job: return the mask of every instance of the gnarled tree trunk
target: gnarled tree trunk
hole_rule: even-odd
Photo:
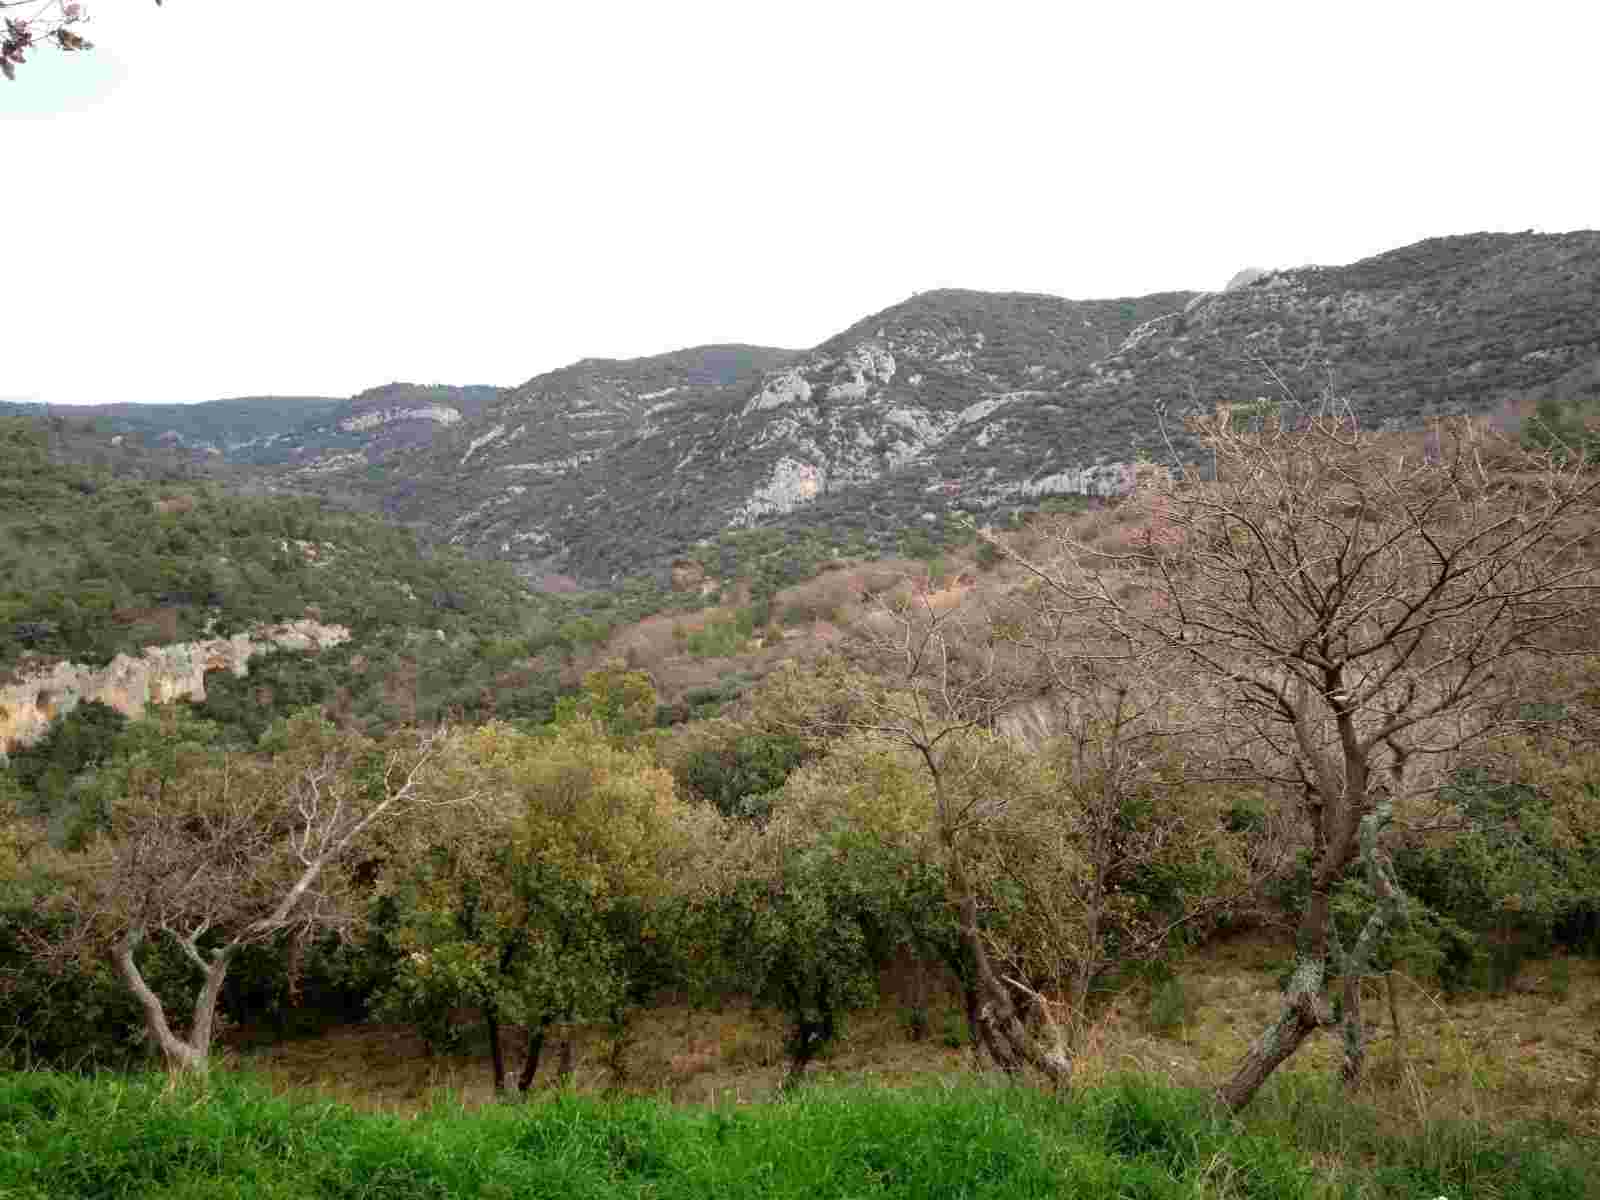
[[[1312,893],[1297,934],[1296,967],[1285,990],[1284,1006],[1277,1020],[1255,1041],[1229,1082],[1218,1093],[1231,1112],[1244,1108],[1274,1070],[1297,1050],[1307,1037],[1335,1021],[1325,995],[1332,934],[1329,890],[1354,857],[1358,844],[1379,901],[1350,953],[1339,955],[1345,981],[1345,1051],[1341,1071],[1348,1084],[1359,1079],[1365,1052],[1365,1029],[1362,1022],[1358,987],[1380,935],[1404,917],[1404,898],[1377,846],[1377,835],[1392,813],[1388,801],[1360,819],[1359,840],[1346,827],[1330,839],[1313,879]]]
[[[1295,967],[1285,988],[1283,1006],[1277,1019],[1259,1035],[1229,1081],[1219,1090],[1219,1097],[1230,1111],[1243,1110],[1276,1068],[1294,1054],[1308,1037],[1334,1020],[1324,993],[1327,979],[1329,921],[1329,889],[1347,864],[1347,848],[1341,847],[1325,851],[1313,878],[1310,899],[1297,930]]]
[[[1379,943],[1392,928],[1404,924],[1407,918],[1405,898],[1393,873],[1392,866],[1377,845],[1377,837],[1391,816],[1391,806],[1386,802],[1362,820],[1360,831],[1360,851],[1369,884],[1375,896],[1375,906],[1364,925],[1351,952],[1343,957],[1343,1060],[1341,1064],[1341,1078],[1346,1087],[1358,1086],[1364,1070],[1368,1032],[1362,1015],[1361,983],[1370,971],[1373,957]],[[1393,997],[1391,972],[1390,977],[1391,1008]]]
[[[997,975],[990,960],[979,927],[975,893],[952,839],[946,837],[947,867],[957,900],[960,937],[974,969],[973,989],[977,1002],[975,1020],[980,1040],[998,1066],[1008,1073],[1017,1073],[1026,1065],[1038,1071],[1058,1090],[1070,1086],[1073,1063],[1046,1003],[1023,989],[1012,987]],[[1043,1036],[1028,1028],[1027,1019],[1036,1005]]]
[[[139,1002],[152,1040],[161,1051],[169,1071],[202,1075],[207,1073],[217,1004],[226,976],[231,956],[229,948],[214,952],[208,963],[196,953],[190,956],[203,974],[201,989],[195,998],[188,1037],[181,1037],[171,1028],[161,999],[147,983],[134,960],[135,954],[147,931],[137,926],[129,929],[113,948],[112,957],[114,969]]]

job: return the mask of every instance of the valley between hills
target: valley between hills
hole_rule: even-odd
[[[72,1144],[133,1189],[277,1172],[307,1146],[326,1195],[406,1163],[396,1194],[493,1194],[504,1178],[606,1194],[697,1194],[724,1152],[763,1179],[779,1151],[765,1113],[793,1117],[790,1178],[832,1161],[859,1195],[921,1179],[895,1145],[973,1148],[956,1170],[1034,1195],[1094,1175],[1104,1195],[1327,1196],[1594,1196],[1600,1097],[1600,232],[1441,236],[1345,266],[1243,271],[1220,290],[1101,300],[947,290],[920,293],[805,350],[722,344],[629,360],[586,359],[513,386],[389,383],[350,397],[245,397],[192,405],[0,406],[0,1068],[0,1166],[43,1196],[73,1177]],[[161,1089],[120,1075],[159,1064],[229,1122],[214,1164]]]

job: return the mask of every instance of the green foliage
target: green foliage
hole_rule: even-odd
[[[1073,516],[1080,515],[1090,510],[1092,506],[1089,497],[1075,495],[1069,496],[1047,497],[1040,502],[1038,512],[1048,516]]]
[[[644,751],[619,749],[593,721],[574,715],[550,733],[530,734],[493,724],[460,741],[452,750],[453,787],[474,800],[441,818],[438,828],[421,833],[414,851],[391,862],[382,889],[391,914],[383,929],[396,970],[379,1003],[381,1012],[417,1021],[436,1044],[458,1036],[449,1014],[468,1005],[488,1018],[539,1027],[555,1022],[606,1018],[658,983],[663,969],[655,947],[669,942],[671,873],[691,842],[685,822],[689,814],[672,794],[671,777]],[[630,694],[633,673],[613,672],[591,680],[590,699]]]
[[[33,952],[36,945],[59,942],[71,934],[66,921],[49,913],[40,900],[48,895],[50,885],[43,879],[0,881],[0,979],[4,979],[4,1003],[0,1005],[0,1069],[53,1068],[80,1072],[143,1066],[147,1060],[142,1010],[105,961],[42,964]],[[160,946],[148,959],[148,982],[165,999],[178,1000],[188,968],[174,949]]]
[[[1192,1021],[1198,1006],[1180,976],[1174,974],[1160,980],[1154,984],[1149,997],[1146,1020],[1147,1027],[1153,1032],[1167,1034],[1179,1030]]]
[[[689,632],[685,640],[685,649],[696,658],[731,657],[741,652],[756,625],[756,609],[752,607],[741,611],[732,618],[708,621],[700,628]]]
[[[656,691],[648,675],[643,672],[626,670],[621,661],[615,661],[585,674],[580,693],[557,702],[555,719],[558,724],[583,721],[596,723],[613,736],[623,738],[635,736],[654,724],[657,707]]]
[[[91,833],[104,828],[109,813],[127,785],[130,770],[140,763],[161,762],[168,771],[182,754],[205,755],[221,743],[221,730],[213,723],[195,716],[186,705],[151,706],[143,719],[131,722],[105,705],[93,701],[81,703],[53,723],[42,741],[13,754],[9,772],[0,769],[0,780],[9,776],[17,788],[19,814],[42,820],[52,844],[76,849]]]
[[[65,809],[69,788],[83,771],[112,758],[127,720],[121,713],[97,701],[85,701],[52,723],[45,736],[32,746],[15,750],[10,756],[10,771],[24,797],[22,812],[26,815],[48,817]]]
[[[1600,1159],[1593,1145],[1580,1139],[1564,1140],[1561,1131],[1533,1126],[1504,1125],[1490,1120],[1431,1119],[1419,1126],[1396,1123],[1392,1117],[1353,1100],[1337,1079],[1324,1075],[1279,1073],[1263,1090],[1244,1117],[1244,1128],[1251,1134],[1317,1161],[1344,1164],[1335,1179],[1344,1194],[1384,1200],[1411,1200],[1416,1197],[1516,1197],[1520,1200],[1591,1200],[1600,1194]]]
[[[759,1002],[781,1010],[790,1022],[788,1053],[796,1070],[827,1046],[841,1031],[846,1014],[876,1001],[879,973],[897,951],[925,944],[924,927],[940,921],[945,910],[942,872],[911,854],[869,834],[839,831],[807,838],[791,827],[752,835],[756,858],[721,898],[716,920],[722,935],[723,952],[738,984]]]
[[[814,577],[825,563],[838,557],[838,547],[825,531],[815,530],[788,532],[771,527],[743,530],[729,530],[694,548],[689,555],[711,576],[728,581],[747,580],[753,597],[769,597],[781,589]]]
[[[1546,396],[1538,402],[1533,418],[1524,423],[1522,442],[1527,447],[1551,451],[1561,462],[1579,455],[1592,459],[1600,455],[1600,427],[1597,423],[1595,406],[1574,400],[1565,403],[1553,396]]]
[[[1589,948],[1600,923],[1600,838],[1593,829],[1565,830],[1556,819],[1550,796],[1528,785],[1495,779],[1481,768],[1459,771],[1440,797],[1458,806],[1468,824],[1466,831],[1447,841],[1399,847],[1393,858],[1401,886],[1424,910],[1416,926],[1414,953],[1428,958],[1446,987],[1486,986],[1499,991],[1510,984],[1522,960],[1564,942],[1572,948]]]
[[[116,475],[112,469],[56,461],[41,422],[0,417],[0,672],[18,667],[29,655],[102,664],[118,652],[137,653],[143,646],[233,633],[315,612],[324,621],[348,625],[359,635],[397,626],[478,635],[520,627],[526,592],[508,571],[443,551],[424,553],[411,533],[368,517],[336,512],[301,496],[250,497],[229,493],[206,481],[160,482]]]
[[[714,806],[722,815],[760,821],[769,816],[774,796],[794,770],[814,756],[814,751],[796,734],[734,728],[722,739],[705,745],[688,755],[674,772],[682,790]]]

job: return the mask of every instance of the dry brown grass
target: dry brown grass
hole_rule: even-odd
[[[741,592],[727,602],[692,613],[655,615],[616,632],[605,647],[592,656],[595,662],[619,657],[632,669],[648,671],[664,703],[679,699],[688,691],[711,686],[732,672],[761,677],[785,660],[810,661],[826,653],[878,600],[896,595],[930,595],[936,606],[951,607],[969,594],[973,582],[971,574],[951,574],[948,587],[928,593],[926,565],[912,560],[889,559],[864,565],[849,565],[825,571],[807,582],[779,591],[770,605],[775,623],[789,619],[790,628],[758,630],[739,653],[718,657],[697,657],[686,651],[687,636],[715,622],[733,621],[749,597]],[[956,562],[957,571],[970,572],[970,565]]]
[[[1462,1116],[1495,1120],[1558,1119],[1600,1137],[1600,1101],[1592,1085],[1600,1042],[1600,962],[1569,960],[1565,987],[1551,987],[1550,963],[1530,963],[1510,995],[1447,1001],[1409,979],[1400,981],[1401,1038],[1394,1038],[1380,990],[1369,992],[1366,1012],[1375,1025],[1362,1097],[1400,1121]],[[1171,1034],[1151,1033],[1146,1019],[1148,992],[1135,986],[1112,1000],[1079,1033],[1075,1078],[1086,1085],[1129,1070],[1188,1086],[1212,1087],[1227,1077],[1250,1041],[1278,1011],[1276,971],[1289,952],[1286,946],[1255,936],[1211,947],[1179,973],[1195,1000],[1193,1020]],[[308,1088],[368,1110],[418,1112],[445,1089],[470,1106],[493,1101],[487,1052],[429,1056],[420,1038],[407,1027],[366,1024],[239,1055],[239,1060],[284,1088]],[[640,1014],[635,1023],[626,1090],[689,1103],[762,1099],[776,1094],[783,1072],[783,1031],[778,1016],[737,1004],[705,1011],[674,1003]],[[931,998],[929,1037],[913,1043],[907,1033],[906,1008],[893,996],[877,1009],[851,1017],[845,1036],[812,1068],[818,1079],[866,1080],[891,1086],[968,1075],[974,1070],[970,1051],[960,1041],[959,1004],[947,989]],[[573,1086],[581,1092],[611,1088],[606,1031],[598,1027],[582,1031]],[[1315,1038],[1283,1070],[1291,1074],[1330,1075],[1337,1070],[1339,1043],[1334,1035]],[[548,1050],[537,1088],[554,1088],[553,1053]]]

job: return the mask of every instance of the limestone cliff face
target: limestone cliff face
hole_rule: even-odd
[[[233,636],[146,648],[139,657],[120,654],[103,668],[64,662],[0,688],[0,756],[38,741],[55,718],[71,711],[83,700],[99,701],[134,719],[143,715],[146,705],[205,698],[205,675],[210,671],[227,669],[237,676],[247,675],[249,659],[276,650],[313,651],[349,641],[349,629],[305,619],[259,629]]]

